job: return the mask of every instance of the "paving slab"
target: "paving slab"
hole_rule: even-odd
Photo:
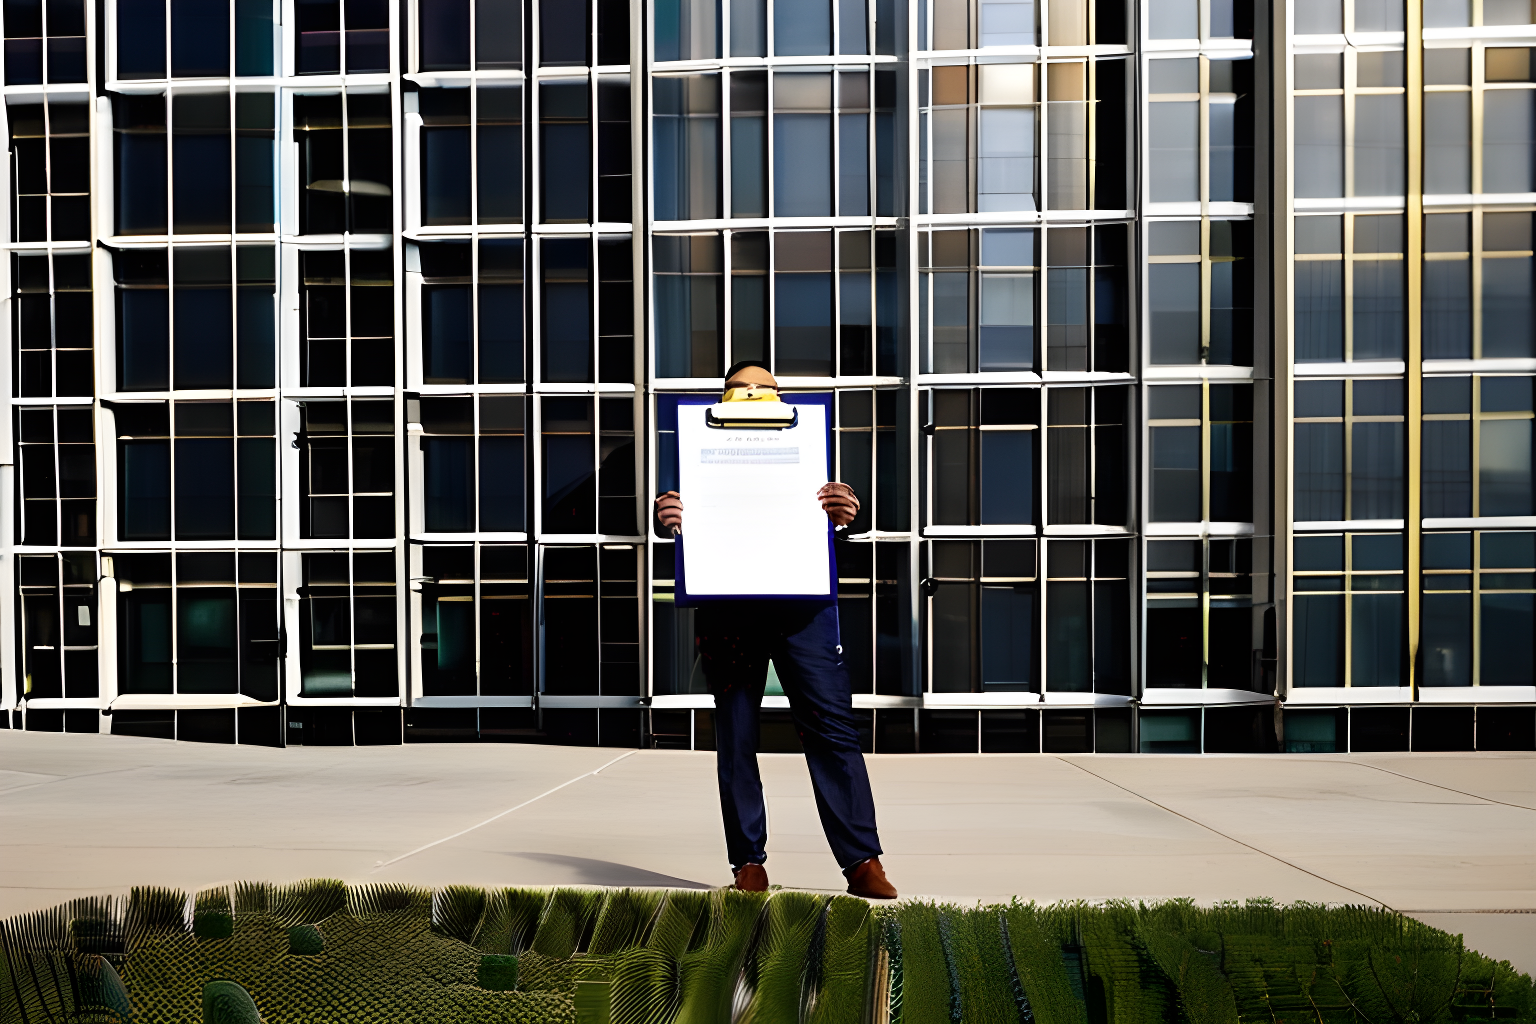
[[[1536,909],[1536,810],[1475,796],[1350,760],[1279,757],[1223,757],[1220,772],[1204,771],[1212,760],[1137,755],[1073,761],[1143,797],[1306,872],[1329,879],[1376,903],[1413,910]],[[1495,779],[1503,773],[1531,773],[1536,759],[1461,756],[1457,765],[1463,777],[1476,765],[1488,776],[1481,784],[1485,790],[1518,786]]]
[[[1377,754],[1355,755],[1357,763],[1396,773],[1434,785],[1500,802],[1536,809],[1536,767],[1528,753],[1480,753],[1472,757],[1457,753],[1426,753],[1410,755]],[[1507,771],[1491,770],[1488,762],[1503,759],[1514,762]]]
[[[0,917],[77,897],[154,883],[192,889],[243,878],[279,881],[318,876],[418,884],[712,886],[729,882],[711,754],[507,744],[267,749],[88,735],[0,732]],[[963,901],[1192,897],[1202,903],[1251,897],[1387,905],[1466,936],[1472,946],[1536,972],[1536,755],[1177,756],[1135,755],[878,755],[868,758],[890,875],[905,894]],[[765,754],[761,760],[770,823],[769,870],[775,884],[835,892],[844,884],[823,838],[803,757]]]

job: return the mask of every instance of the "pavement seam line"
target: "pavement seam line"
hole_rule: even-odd
[[[546,791],[464,829],[424,845],[386,861],[379,862],[371,869],[370,874],[439,845],[460,837],[468,833],[491,823],[544,798],[581,780],[598,774],[608,767],[640,751],[637,749],[628,751],[593,770],[574,777]]]
[[[1326,883],[1353,893],[1388,910],[1398,911],[1380,899],[1373,897],[1229,835],[1207,824],[1156,801],[1116,781],[1093,771],[1075,761],[1060,756],[1056,758],[1131,795],[1238,845],[1292,868]]]
[[[1486,802],[1526,811],[1536,811],[1534,808],[1460,790],[1404,774],[1367,761],[1326,759],[1327,763],[1342,764],[1355,764],[1379,770],[1399,778]]]
[[[137,764],[132,767],[108,769],[74,775],[60,775],[52,776],[47,780],[7,789],[0,790],[0,800],[13,794],[64,782],[71,782],[81,779],[93,778],[104,775],[118,774],[162,767],[158,762],[151,764]]]

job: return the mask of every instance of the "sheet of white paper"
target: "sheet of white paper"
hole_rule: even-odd
[[[725,429],[708,427],[705,418],[706,406],[679,406],[679,488],[684,507],[686,586],[690,596],[821,595],[830,593],[827,517],[814,496],[827,479],[825,408],[819,405],[800,405],[798,425],[785,429]]]

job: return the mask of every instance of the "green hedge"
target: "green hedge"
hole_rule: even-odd
[[[0,1024],[243,1024],[349,1024],[867,1024],[1475,1024],[1492,1021],[1536,1024],[1536,993],[1529,977],[1466,948],[1460,939],[1384,909],[1248,901],[1201,908],[1189,901],[962,907],[919,901],[877,906],[849,897],[790,891],[756,894],[724,890],[482,889],[458,886],[432,891],[399,885],[349,886],[319,879],[285,886],[248,883],[196,893],[141,887],[124,899],[83,899],[0,923]]]

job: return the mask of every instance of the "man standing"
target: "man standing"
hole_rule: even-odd
[[[848,893],[869,898],[894,899],[898,895],[881,868],[874,804],[852,708],[850,675],[842,659],[836,601],[765,600],[704,602],[695,613],[697,644],[704,675],[716,707],[717,773],[729,856],[738,890],[766,891],[766,812],[756,754],[759,731],[759,713],[770,658],[783,686],[808,763],[820,819],[831,849],[849,882]],[[762,363],[738,362],[727,375],[724,400],[777,400],[778,382]],[[822,508],[839,529],[853,521],[861,504],[849,486],[830,481],[816,493]],[[681,532],[683,505],[677,492],[669,491],[656,498],[656,515],[663,528]]]

